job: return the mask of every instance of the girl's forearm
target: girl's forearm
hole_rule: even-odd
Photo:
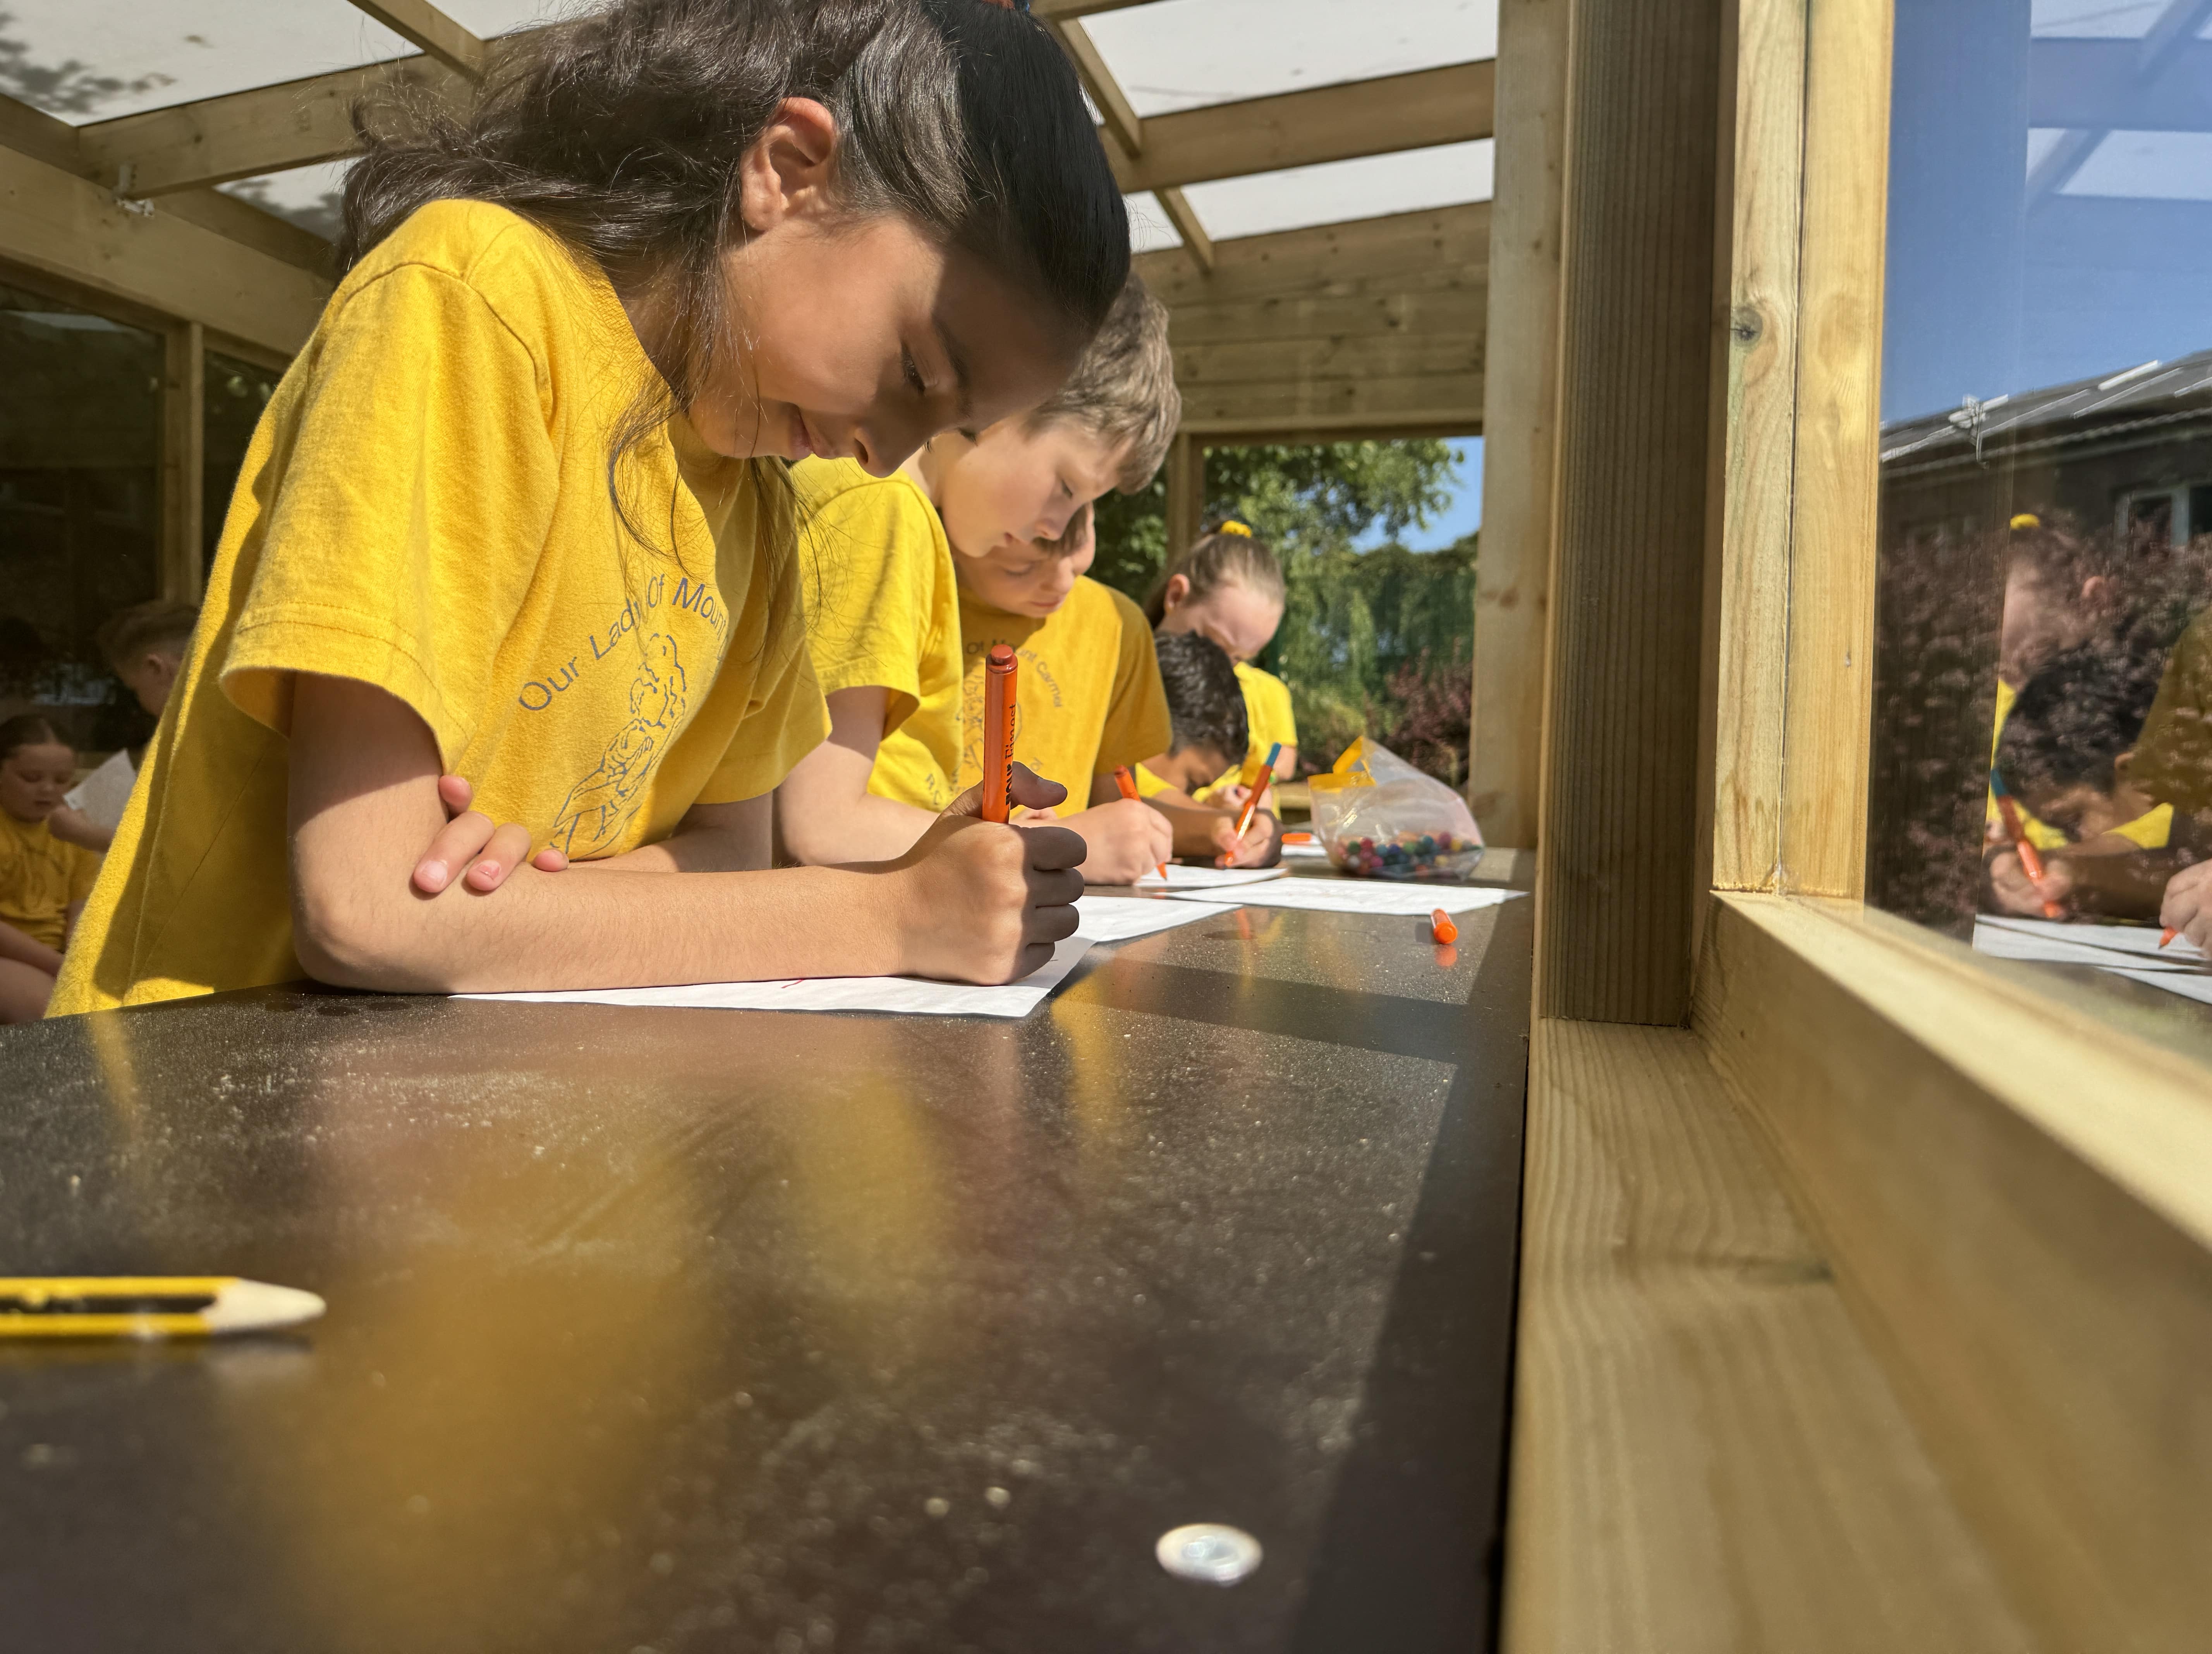
[[[311,975],[339,985],[396,991],[457,992],[651,985],[813,976],[885,974],[902,969],[897,883],[890,876],[829,869],[709,874],[638,873],[618,880],[581,878],[524,867],[489,896],[457,884],[428,899],[406,889],[404,875],[379,882],[400,894],[385,900],[357,888],[334,899],[319,899],[295,887],[295,946]]]

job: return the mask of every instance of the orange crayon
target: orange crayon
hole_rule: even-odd
[[[1127,766],[1119,766],[1114,771],[1115,779],[1122,799],[1139,802],[1141,796],[1130,767]],[[1158,875],[1164,880],[1167,877],[1167,864],[1164,862],[1158,864]]]
[[[1010,768],[1017,708],[1017,658],[1011,646],[997,644],[988,653],[985,664],[985,708],[983,737],[981,817],[988,821],[1004,823],[1009,820],[1011,778]]]
[[[2039,851],[2027,835],[2017,805],[2008,793],[1999,790],[1994,792],[2001,816],[2023,869],[2039,894],[2043,894],[2045,869]],[[2059,903],[2044,894],[2041,910],[2047,919],[2064,918],[2065,908]]]
[[[1445,910],[1439,908],[1432,911],[1431,918],[1432,937],[1438,944],[1452,944],[1459,938],[1455,924]]]
[[[2162,929],[2160,941],[2158,945],[2160,949],[2166,948],[2178,937],[2179,932],[2176,928],[2169,926]]]
[[[1240,842],[1249,827],[1268,785],[1273,780],[1274,766],[1280,757],[1281,742],[1273,744],[1258,775],[1249,785],[1248,797],[1236,823],[1236,835]]]

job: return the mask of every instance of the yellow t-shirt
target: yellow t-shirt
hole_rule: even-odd
[[[1158,776],[1145,763],[1139,763],[1133,768],[1133,776],[1140,798],[1147,799],[1176,790],[1174,784]]]
[[[878,686],[888,690],[884,730],[868,784],[871,793],[922,809],[940,812],[952,802],[960,760],[963,666],[957,587],[951,549],[937,512],[924,491],[903,473],[878,480],[852,460],[808,460],[794,470],[805,519],[801,538],[810,652],[822,693]]]
[[[2164,849],[2169,845],[2175,810],[2172,804],[2160,804],[2141,816],[2112,829],[2113,833],[2147,850]]]
[[[1246,768],[1264,762],[1273,744],[1279,742],[1286,748],[1296,748],[1297,737],[1291,690],[1281,680],[1249,663],[1239,663],[1234,667],[1243,694],[1248,716],[1248,748],[1245,759],[1199,795],[1200,802],[1210,802],[1214,795],[1240,784]]]
[[[779,463],[722,460],[676,421],[633,451],[620,471],[628,517],[655,542],[642,546],[625,530],[608,495],[610,438],[650,369],[610,285],[525,219],[486,203],[448,200],[422,208],[348,275],[264,412],[243,461],[185,676],[173,693],[52,1003],[59,1014],[284,980],[300,975],[290,926],[286,748],[294,673],[312,671],[376,684],[417,712],[434,737],[443,766],[471,780],[480,809],[581,858],[603,858],[666,836],[691,806],[764,795],[826,731],[826,713],[806,655],[787,482]]]
[[[986,607],[963,591],[958,610],[966,668],[963,683],[963,746],[957,785],[963,791],[981,781],[985,656],[1001,642],[1015,648],[1018,660],[1014,757],[1042,777],[1067,787],[1069,812],[1086,808],[1094,777],[1166,752],[1171,737],[1171,724],[1150,627],[1140,609],[1121,593],[1083,576],[1059,609],[1042,621]]]
[[[46,820],[28,823],[0,810],[0,920],[58,952],[64,946],[67,907],[87,899],[93,888],[102,858],[96,853],[53,836]]]

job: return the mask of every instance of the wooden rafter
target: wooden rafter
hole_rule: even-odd
[[[439,61],[473,80],[483,78],[489,52],[486,43],[426,0],[350,0],[356,7]]]
[[[1168,186],[1155,191],[1155,197],[1181,238],[1183,248],[1202,273],[1210,273],[1215,266],[1214,243],[1181,188]]]
[[[357,145],[351,120],[351,106],[362,95],[410,84],[449,96],[459,85],[456,74],[441,63],[423,56],[170,106],[78,128],[80,153],[106,182],[128,196],[143,197],[333,160],[352,154]]]
[[[1031,0],[1031,14],[1048,22],[1075,19],[1148,3],[1148,0]]]
[[[1111,144],[1117,144],[1124,156],[1140,155],[1144,143],[1142,122],[1099,51],[1079,21],[1048,21],[1048,27],[1075,67],[1082,84],[1098,109]]]
[[[251,249],[321,276],[328,271],[331,250],[325,240],[250,203],[209,187],[168,193],[161,198],[160,211],[208,229]],[[99,167],[87,162],[81,150],[79,129],[18,100],[0,94],[0,146],[79,177],[100,182]]]
[[[1480,61],[1157,116],[1143,123],[1143,151],[1133,158],[1108,150],[1125,192],[1152,190],[1492,136],[1495,62]]]

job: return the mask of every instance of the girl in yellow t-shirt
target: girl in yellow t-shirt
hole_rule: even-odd
[[[53,836],[48,823],[75,780],[75,754],[46,718],[27,713],[0,722],[0,1025],[35,1021],[46,1009],[70,934],[90,891],[100,863],[97,854]]]
[[[1240,774],[1245,766],[1264,761],[1273,744],[1282,744],[1273,774],[1280,780],[1295,776],[1297,738],[1290,690],[1279,679],[1251,663],[1272,639],[1285,611],[1284,576],[1271,548],[1241,522],[1231,520],[1202,537],[1164,571],[1148,600],[1147,613],[1158,630],[1169,633],[1195,632],[1218,644],[1233,660],[1247,705],[1249,742],[1247,754],[1198,797],[1204,803],[1241,809],[1245,795]]]
[[[805,645],[787,462],[825,454],[885,476],[937,429],[1001,420],[1049,394],[1101,324],[1128,269],[1127,216],[1073,71],[1041,24],[988,0],[617,1],[509,45],[461,118],[377,113],[348,181],[338,289],[260,421],[230,506],[195,643],[57,987],[52,1008],[72,1011],[313,976],[401,991],[550,988],[898,972],[1000,982],[1036,968],[1073,926],[1080,843],[1064,832],[1013,833],[955,809],[890,867],[769,871],[769,796],[827,724]],[[445,821],[463,779],[483,809]],[[1042,807],[1061,795],[1024,778],[1023,802]]]

